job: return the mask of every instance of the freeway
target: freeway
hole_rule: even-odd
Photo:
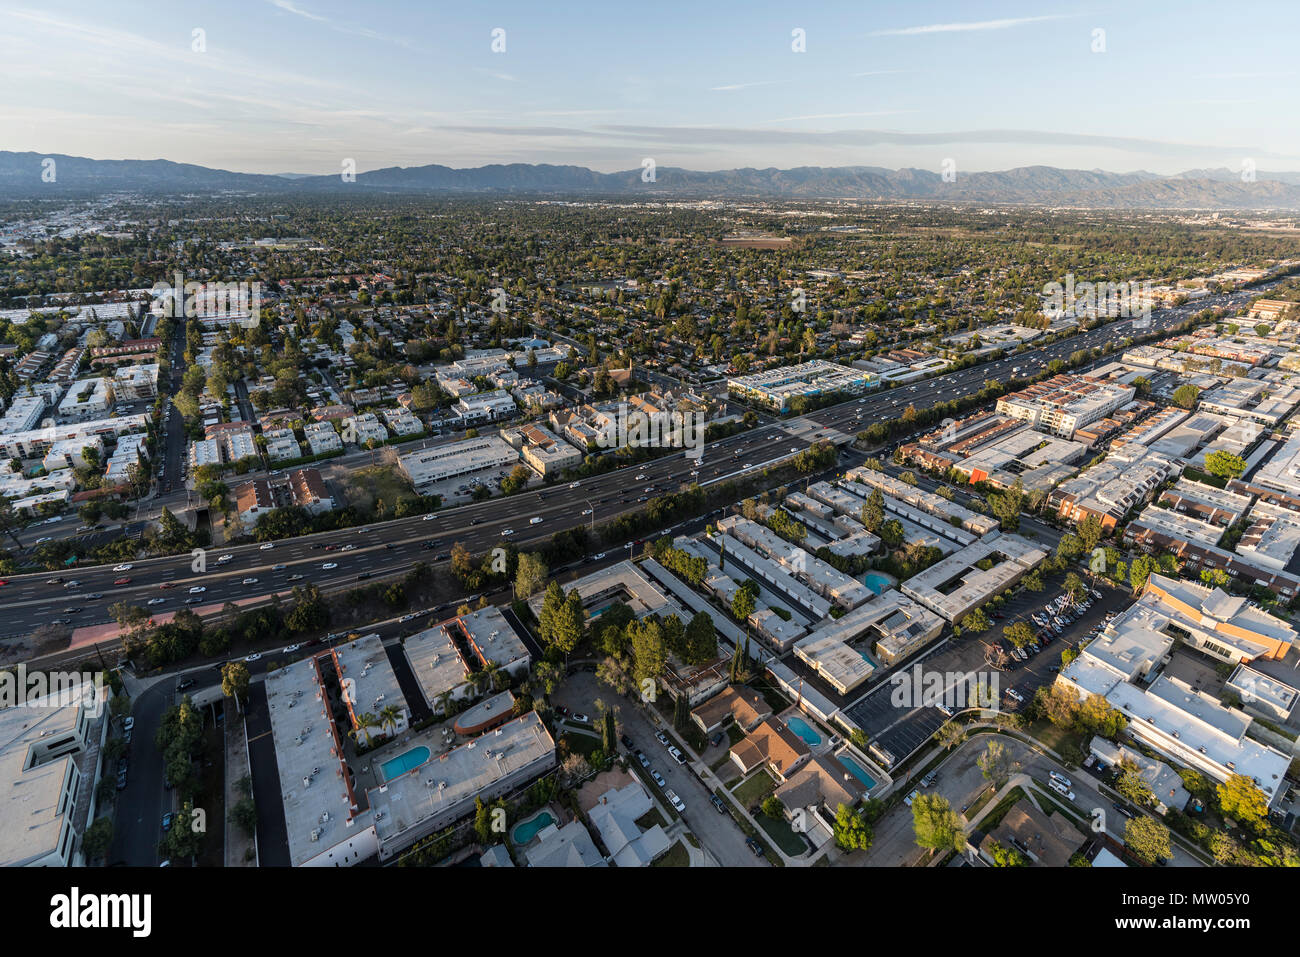
[[[417,561],[443,561],[457,541],[477,554],[508,540],[521,545],[547,538],[554,532],[584,524],[592,525],[640,507],[647,499],[697,481],[706,484],[742,475],[781,460],[825,437],[842,443],[873,422],[897,419],[909,405],[926,408],[978,392],[986,380],[1007,381],[1018,366],[1025,377],[1078,350],[1117,342],[1134,333],[1134,319],[1122,319],[1081,334],[993,361],[848,401],[797,418],[776,422],[708,444],[699,462],[681,452],[599,476],[418,516],[284,540],[267,549],[255,544],[209,549],[205,567],[197,571],[189,555],[138,560],[128,569],[108,565],[12,576],[0,592],[7,613],[0,627],[0,638],[28,634],[39,625],[62,619],[73,628],[110,623],[109,605],[124,600],[143,606],[150,599],[163,599],[150,607],[162,614],[189,605],[201,613],[217,611],[227,601],[257,599],[310,581],[322,589],[339,588],[365,577],[402,572]],[[1166,331],[1202,309],[1241,305],[1258,295],[1264,286],[1250,291],[1218,295],[1155,313],[1141,333]]]

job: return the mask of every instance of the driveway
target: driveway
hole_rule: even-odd
[[[691,763],[678,765],[654,736],[659,729],[672,734],[671,728],[639,703],[619,696],[610,689],[597,683],[593,674],[580,671],[560,685],[551,697],[553,702],[595,717],[595,699],[600,698],[608,706],[617,707],[621,733],[628,734],[636,748],[642,750],[649,759],[651,768],[658,771],[687,806],[681,817],[703,846],[724,867],[770,866],[765,860],[755,856],[745,844],[745,835],[729,814],[719,814],[709,801],[713,793],[691,768]]]

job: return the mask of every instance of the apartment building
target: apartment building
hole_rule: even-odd
[[[1042,431],[1068,439],[1072,438],[1076,430],[1109,415],[1132,401],[1136,392],[1134,387],[1100,380],[1092,376],[1060,374],[999,399],[996,408],[998,413],[1025,420]]]

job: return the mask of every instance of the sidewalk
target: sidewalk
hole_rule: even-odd
[[[235,805],[245,796],[238,786],[238,781],[247,776],[251,777],[245,722],[241,719],[224,721],[225,731],[225,777],[224,781],[225,827],[224,867],[258,867],[256,838],[248,836],[235,822],[233,813]]]

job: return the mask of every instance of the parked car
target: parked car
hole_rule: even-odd
[[[126,716],[122,722],[122,727],[124,731],[129,731],[133,729],[134,725],[134,716]]]
[[[747,846],[755,856],[760,857],[764,856],[764,848],[762,844],[752,837],[747,837],[745,842]]]
[[[720,814],[727,814],[727,809],[723,801],[716,794],[710,796],[710,802]]]
[[[1063,775],[1055,771],[1050,771],[1049,776],[1052,780],[1061,784],[1068,789],[1072,787],[1072,781]]]
[[[1075,797],[1074,792],[1067,786],[1062,784],[1058,781],[1054,779],[1048,782],[1051,789],[1062,795],[1068,800],[1073,801]]]
[[[1018,702],[1023,703],[1024,699],[1022,695],[1014,689],[1008,689],[1006,693],[1009,697]]]
[[[662,789],[666,787],[666,782],[657,770],[651,770],[650,775],[658,787]]]
[[[643,768],[649,768],[650,764],[647,756],[639,750],[635,752],[636,758]]]
[[[680,813],[685,811],[686,807],[681,798],[671,789],[665,789],[665,796],[673,807]]]
[[[905,806],[910,807],[912,806],[913,802],[919,794],[919,790],[915,790],[905,798],[904,801]]]
[[[162,829],[165,833],[169,831],[175,819],[176,815],[174,812],[166,812],[162,818]]]
[[[633,742],[627,734],[620,734],[620,740],[624,747],[630,750],[633,749]]]

